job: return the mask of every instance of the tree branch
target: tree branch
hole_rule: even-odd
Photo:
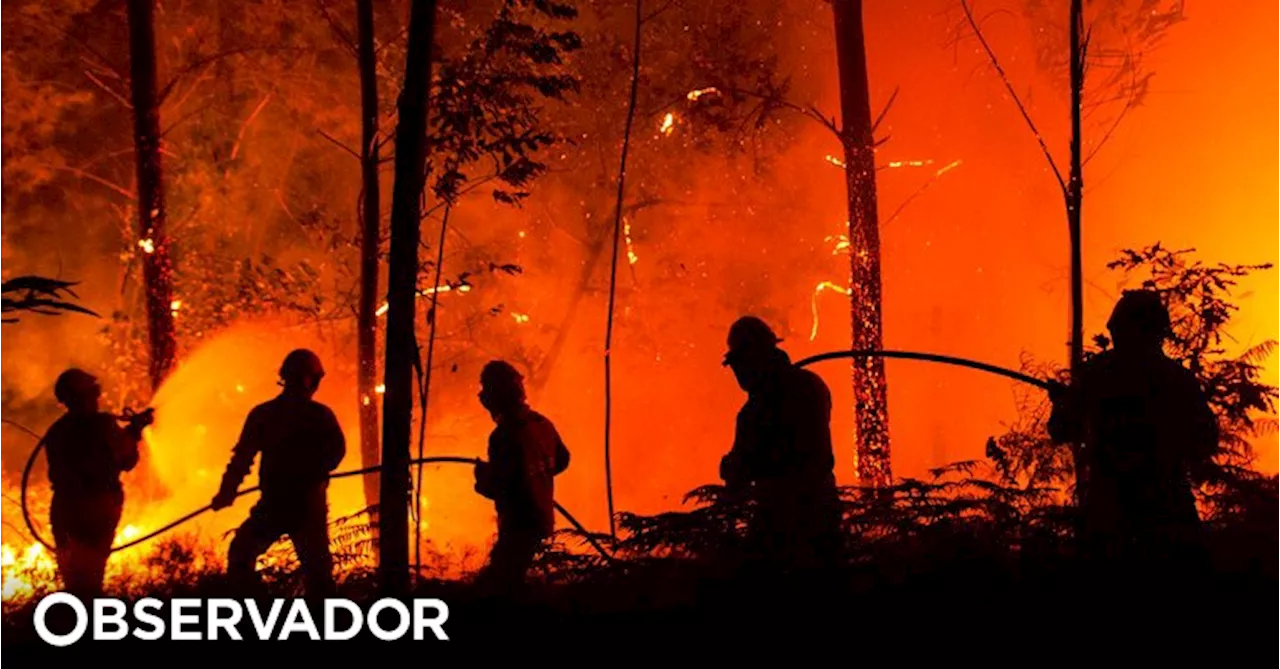
[[[978,24],[975,20],[967,0],[959,0],[967,20],[989,59],[1025,121],[1036,139],[1058,182],[1060,187],[1065,193],[1067,189],[1067,185],[1044,139],[1012,85],[1010,80],[984,36]]]

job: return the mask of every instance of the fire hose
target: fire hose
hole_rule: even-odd
[[[30,474],[38,455],[44,444],[44,439],[27,429],[11,421],[3,421],[17,427],[38,438],[38,442],[28,459],[23,473],[21,485],[21,505],[25,523],[33,538],[47,550],[53,551],[54,547],[43,538],[36,529],[30,515],[27,503],[27,492]],[[189,513],[146,535],[112,548],[110,552],[117,552],[141,544],[169,531],[213,509],[210,504]],[[610,561],[615,559],[568,510],[559,503],[553,501],[556,510],[582,534],[597,552]],[[469,458],[458,456],[434,456],[409,461],[407,465],[451,463],[476,465],[483,461],[479,458]],[[380,465],[355,470],[340,472],[329,475],[330,480],[378,472],[382,467]],[[237,492],[236,498],[259,491],[258,485]]]
[[[844,358],[875,357],[909,359],[961,366],[1003,376],[1046,390],[1053,389],[1053,382],[1043,380],[1015,371],[989,364],[951,356],[907,351],[877,350],[840,350],[821,354],[802,359],[794,365],[799,369],[821,361]],[[35,528],[27,506],[27,491],[30,473],[41,449],[44,445],[44,440],[33,432],[11,421],[3,421],[21,429],[39,440],[32,452],[24,469],[21,486],[21,505],[26,526],[36,541],[49,550],[53,550],[52,546],[42,538]],[[144,536],[112,548],[112,552],[123,550],[145,542],[173,529],[213,509],[211,504],[191,512]],[[615,559],[561,504],[554,502],[556,510],[577,529],[602,556],[611,561]],[[445,463],[480,464],[482,459],[456,456],[435,456],[408,461],[408,465]],[[335,479],[372,473],[380,471],[381,465],[332,474],[328,478]],[[255,486],[237,492],[236,498],[258,491],[259,487]]]

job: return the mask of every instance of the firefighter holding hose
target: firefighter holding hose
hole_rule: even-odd
[[[48,475],[53,492],[50,517],[55,543],[55,556],[65,591],[83,600],[102,596],[105,570],[123,509],[124,495],[120,474],[133,470],[139,461],[139,446],[144,428],[153,421],[150,410],[129,417],[126,427],[120,427],[118,416],[99,410],[101,387],[96,377],[81,369],[69,369],[58,377],[54,387],[55,398],[68,409],[50,428],[44,439],[48,461]]]
[[[1081,443],[1085,473],[1081,486],[1086,549],[1099,566],[1123,568],[1118,574],[1159,578],[1164,569],[1194,567],[1201,558],[1199,542],[1200,523],[1192,486],[1206,477],[1218,448],[1219,427],[1196,375],[1163,352],[1163,344],[1172,334],[1169,314],[1158,293],[1147,290],[1126,291],[1117,303],[1107,324],[1114,346],[1089,360],[1071,387],[1055,386],[1051,391],[1053,410],[1047,429],[1057,443]]]
[[[258,557],[283,535],[290,536],[305,576],[307,595],[315,597],[329,596],[334,588],[329,540],[327,495],[329,476],[340,464],[346,452],[345,436],[332,409],[312,399],[325,373],[317,354],[300,348],[288,354],[279,371],[283,390],[277,397],[255,407],[248,416],[212,505],[215,510],[230,506],[258,454],[261,497],[237,532],[228,550],[228,575],[234,584],[256,590],[262,585],[255,570]]]

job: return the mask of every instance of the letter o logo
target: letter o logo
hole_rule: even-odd
[[[87,610],[79,599],[65,592],[59,592],[46,597],[38,604],[35,613],[35,624],[37,633],[42,640],[51,645],[59,647],[64,647],[76,642],[84,635],[89,623]],[[76,625],[70,633],[65,635],[57,635],[48,629],[45,619],[50,608],[59,603],[68,605],[75,611],[77,620]]]
[[[393,641],[402,637],[410,626],[410,614],[406,606],[401,602],[394,599],[386,598],[378,601],[370,608],[367,618],[367,624],[370,631],[379,639],[385,641]],[[399,616],[400,623],[391,631],[384,630],[377,620],[377,614],[386,608],[393,608]]]

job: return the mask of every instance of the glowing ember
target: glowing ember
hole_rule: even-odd
[[[375,388],[375,392],[379,394],[381,394],[385,393],[385,385],[383,384],[378,384]]]
[[[841,168],[845,166],[844,162],[835,156],[829,154],[824,156],[824,159],[831,164]]]
[[[698,89],[688,92],[687,99],[691,101],[696,101],[704,95],[715,94],[719,92],[717,88],[711,87],[708,88]]]
[[[529,315],[521,313],[512,312],[512,316],[515,321],[520,324],[527,323],[530,319]]]
[[[180,309],[182,305],[182,301],[176,299],[171,302],[170,308],[172,312],[176,315]]]
[[[659,130],[665,135],[669,135],[673,132],[674,126],[674,113],[666,113]]]
[[[376,311],[376,315],[380,317],[385,315],[389,309],[389,304],[384,302]],[[417,292],[417,297],[429,296],[437,293],[435,287]],[[471,289],[471,285],[463,284],[456,288],[456,292],[461,293],[468,293]],[[455,291],[454,287],[449,285],[444,285],[439,288],[438,292],[442,293]]]
[[[851,292],[849,288],[829,281],[823,281],[816,285],[811,298],[812,322],[810,341],[815,340],[818,334],[819,320],[818,299],[821,293],[827,290],[834,291],[842,295],[848,296]],[[845,246],[848,244],[846,239]]]
[[[631,237],[631,227],[629,221],[624,220],[624,235],[629,263],[633,265],[638,262],[638,255],[635,253]]]
[[[143,239],[138,242],[138,246],[143,249],[144,253],[150,254],[154,253],[155,248],[153,240],[146,238],[148,239]]]

